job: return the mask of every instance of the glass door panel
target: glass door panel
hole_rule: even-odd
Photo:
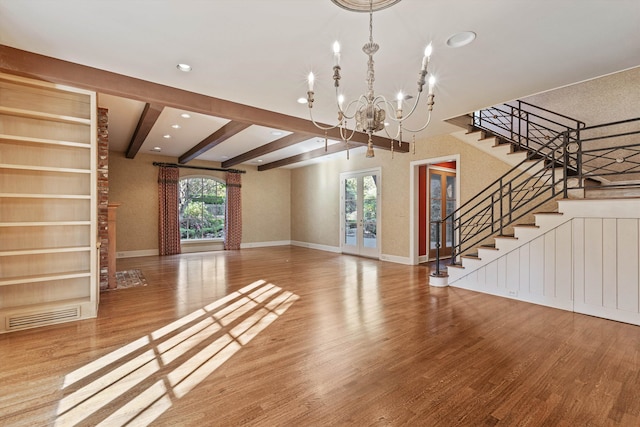
[[[379,258],[378,224],[379,212],[379,173],[364,172],[348,174],[342,178],[341,191],[341,252],[352,254]]]
[[[438,238],[440,241],[440,256],[447,256],[451,255],[452,243],[452,223],[450,219],[444,224],[439,225],[432,222],[441,220],[455,210],[456,204],[455,184],[456,180],[455,172],[443,171],[435,169],[429,169],[428,187],[429,197],[429,258],[434,258],[436,255],[436,249]]]

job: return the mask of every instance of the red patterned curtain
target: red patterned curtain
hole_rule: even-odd
[[[158,180],[159,202],[159,255],[171,255],[181,253],[180,240],[179,215],[179,190],[178,186],[179,176],[179,171],[177,167],[171,167],[161,166],[159,170]]]
[[[226,187],[227,191],[224,245],[225,250],[239,250],[242,236],[242,221],[241,198],[241,173],[227,172],[226,177]]]

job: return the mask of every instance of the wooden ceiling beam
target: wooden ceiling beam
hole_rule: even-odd
[[[314,135],[294,133],[271,142],[239,155],[226,161],[222,162],[222,167],[227,168],[267,154],[313,138],[314,138]]]
[[[139,79],[22,50],[0,44],[0,70],[7,72],[87,89],[98,92],[165,106],[228,119],[234,121],[254,124],[299,133],[306,133],[324,138],[325,132],[317,128],[311,121],[300,118],[237,103]],[[374,146],[389,150],[390,140],[374,135],[371,140]],[[350,143],[368,143],[368,135],[361,133],[355,133]],[[341,139],[339,129],[332,129],[325,133],[331,139]],[[408,152],[408,148],[403,147],[396,150],[400,152]]]
[[[179,163],[186,163],[204,153],[250,126],[250,124],[235,121],[231,121],[201,141],[195,146],[179,157]]]
[[[347,150],[346,144],[342,143],[328,145],[326,152],[324,147],[313,150],[283,159],[258,166],[258,171],[264,171],[305,161],[331,154],[332,154]]]
[[[126,153],[126,158],[133,159],[137,154],[161,113],[164,107],[163,105],[146,103],[131,140]]]

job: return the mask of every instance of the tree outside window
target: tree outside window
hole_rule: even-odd
[[[226,184],[210,177],[186,177],[179,180],[179,207],[181,240],[211,239],[224,239],[225,208],[226,204]]]

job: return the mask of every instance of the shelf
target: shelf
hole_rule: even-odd
[[[77,247],[63,247],[31,249],[12,250],[0,251],[0,257],[7,256],[35,255],[44,254],[66,253],[73,252],[83,252],[90,251],[92,247],[86,246],[79,246]]]
[[[73,226],[78,225],[91,225],[91,221],[46,221],[44,222],[0,222],[0,227],[21,227],[44,226],[65,226],[69,225]]]
[[[49,281],[70,279],[87,277],[91,277],[91,272],[87,271],[76,271],[78,272],[73,272],[50,274],[36,275],[26,276],[22,276],[14,278],[8,278],[0,279],[0,287],[13,285],[24,284],[39,282],[44,282]]]
[[[76,117],[61,115],[29,110],[8,107],[0,106],[0,114],[10,115],[20,117],[53,121],[57,122],[74,124],[91,125],[91,119],[80,118]]]
[[[53,194],[31,193],[0,193],[0,198],[24,198],[47,199],[80,199],[78,200],[87,199],[87,200],[91,199],[91,195],[82,195],[60,194]]]
[[[57,140],[41,138],[29,137],[13,135],[0,134],[0,141],[18,142],[27,143],[41,144],[70,147],[90,149],[92,145],[78,142]]]
[[[74,173],[86,174],[90,174],[92,170],[86,169],[64,168],[54,167],[40,166],[28,165],[24,165],[4,164],[0,163],[0,168],[3,169],[22,170],[26,170],[46,172]]]

